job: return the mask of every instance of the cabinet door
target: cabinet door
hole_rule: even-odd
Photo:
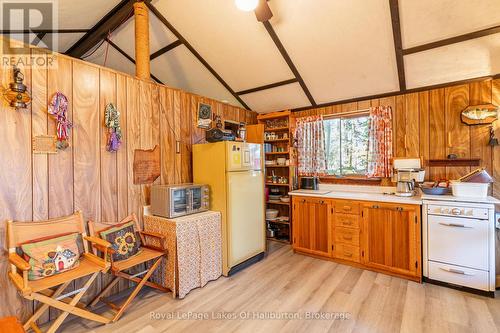
[[[362,235],[363,240],[362,249],[362,259],[365,265],[375,268],[400,274],[411,276],[419,276],[420,268],[420,222],[417,209],[413,206],[395,205],[374,204],[372,205],[366,205],[363,210]]]
[[[311,235],[310,216],[309,209],[310,207],[305,198],[295,197],[294,195],[293,200],[293,213],[292,217],[293,223],[293,248],[297,250],[310,250],[312,246],[311,241]]]
[[[249,143],[255,143],[260,144],[264,143],[264,124],[257,124],[255,125],[247,125],[246,128],[246,141]]]
[[[329,200],[315,199],[309,200],[311,224],[312,228],[311,236],[312,238],[312,250],[314,254],[325,256],[330,256],[331,252],[331,229],[332,205]]]
[[[331,244],[332,204],[330,200],[314,198],[294,198],[293,203],[293,241],[294,249],[323,256],[330,256],[331,252]]]

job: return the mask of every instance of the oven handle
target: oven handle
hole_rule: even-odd
[[[444,226],[451,227],[465,228],[469,228],[471,229],[474,227],[465,226],[464,224],[450,223],[444,223],[440,222],[439,224]]]
[[[447,269],[440,267],[441,270],[451,273],[463,275],[470,276],[474,276],[475,274],[468,273],[464,271],[451,268]]]
[[[188,214],[193,212],[193,192],[192,188],[188,188],[187,190],[186,188],[186,201],[187,205],[186,207],[186,211]]]

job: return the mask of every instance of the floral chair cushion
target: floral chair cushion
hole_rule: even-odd
[[[115,252],[112,256],[113,261],[119,261],[127,259],[137,254],[141,251],[141,244],[140,239],[134,229],[134,221],[114,226],[101,231],[100,232],[100,237],[105,240],[111,243],[111,246]]]
[[[24,257],[31,267],[28,273],[28,280],[37,280],[67,271],[72,269],[78,267],[80,257],[83,252],[81,235],[78,233],[70,233],[72,234],[61,235],[49,238],[35,240],[25,243],[20,246]]]

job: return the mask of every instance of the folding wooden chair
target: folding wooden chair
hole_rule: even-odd
[[[107,253],[110,243],[101,239],[87,236],[81,211],[66,217],[39,222],[19,222],[7,221],[7,243],[11,268],[7,275],[23,297],[29,300],[35,300],[42,303],[39,307],[23,326],[26,330],[31,327],[35,332],[41,332],[35,321],[51,307],[61,310],[62,312],[52,324],[46,332],[50,333],[55,332],[70,313],[77,316],[104,324],[108,323],[112,320],[105,317],[86,310],[85,305],[79,302],[99,274],[109,271],[110,263],[89,252],[87,242],[98,244],[103,251]],[[78,266],[70,270],[32,281],[28,279],[28,272],[31,267],[23,258],[16,253],[16,248],[22,244],[32,240],[50,237],[73,232],[81,234],[83,241],[83,252]],[[62,294],[72,281],[88,276],[90,277],[83,286],[77,290]]]
[[[144,285],[166,292],[170,290],[160,285],[148,280],[160,264],[163,256],[167,254],[166,240],[165,236],[155,233],[142,231],[138,222],[136,215],[132,214],[117,224],[121,224],[133,221],[135,231],[139,234],[141,241],[141,252],[127,259],[119,261],[113,261],[111,257],[111,266],[110,273],[114,275],[114,278],[89,305],[94,307],[100,300],[110,307],[116,313],[112,321],[114,322],[118,320],[137,295]],[[122,305],[117,305],[105,299],[104,295],[111,290],[121,278],[127,279],[138,284]],[[103,230],[118,223],[98,222],[88,221],[90,235],[97,238]],[[134,274],[127,271],[133,268],[146,263],[153,260],[153,264],[147,269]],[[160,246],[147,245],[146,240],[148,236],[154,238],[159,242]],[[94,249],[103,252],[100,244],[94,243]],[[112,248],[107,250],[111,255],[115,252]]]

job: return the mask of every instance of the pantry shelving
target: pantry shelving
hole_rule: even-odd
[[[287,196],[289,191],[293,190],[297,183],[295,161],[295,151],[293,147],[292,135],[294,127],[294,119],[291,115],[291,111],[283,111],[259,115],[257,118],[259,123],[264,126],[265,173],[266,179],[265,183],[267,200],[266,203],[266,209],[277,209],[280,217],[286,217],[287,221],[279,220],[266,220],[267,229],[272,229],[275,236],[270,238],[268,233],[268,240],[290,243],[292,231],[291,206],[289,202],[280,201],[280,197]]]

